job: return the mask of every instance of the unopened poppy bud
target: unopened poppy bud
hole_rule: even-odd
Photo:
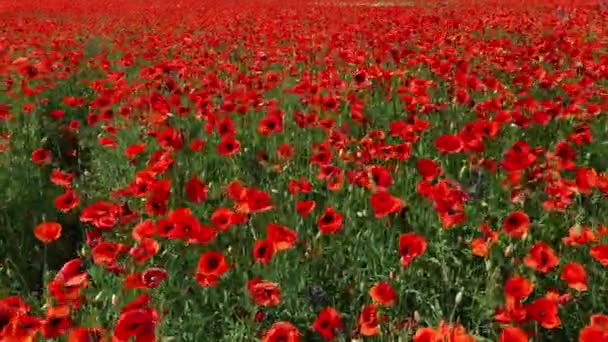
[[[455,305],[459,305],[462,301],[463,297],[464,288],[461,288],[459,292],[457,294],[455,298]]]

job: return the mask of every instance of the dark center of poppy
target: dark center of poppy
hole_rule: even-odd
[[[58,327],[63,320],[63,319],[59,317],[55,317],[49,320],[49,322],[50,326],[54,327]]]
[[[211,269],[216,269],[219,265],[219,261],[216,257],[212,257],[208,259],[206,265]]]
[[[548,264],[549,260],[549,257],[547,253],[543,251],[543,252],[540,253],[540,261],[542,265],[544,265]]]
[[[262,257],[266,254],[268,247],[265,243],[264,245],[262,245],[258,250],[258,254],[257,252],[258,257]]]
[[[517,217],[513,216],[512,216],[507,219],[507,225],[512,226],[518,226],[519,224],[519,219]]]
[[[10,320],[10,315],[7,313],[0,313],[0,330],[2,330],[5,326],[9,324]]]
[[[334,219],[332,214],[328,214],[324,215],[321,221],[323,222],[321,223],[327,224],[331,223],[333,220]]]

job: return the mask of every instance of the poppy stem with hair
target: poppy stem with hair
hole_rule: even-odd
[[[43,262],[42,266],[41,279],[42,289],[41,289],[43,292],[44,284],[46,284],[46,277],[48,270],[48,264],[47,260],[48,256],[48,248],[47,243],[43,244],[43,258],[42,262]]]

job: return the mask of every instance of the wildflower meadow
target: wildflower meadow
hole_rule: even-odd
[[[104,0],[0,1],[0,342],[66,341],[70,342],[239,341],[288,342],[328,341],[501,342],[552,341],[608,342],[608,6],[602,1],[572,0],[391,0],[283,0]]]

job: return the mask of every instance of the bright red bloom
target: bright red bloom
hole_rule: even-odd
[[[524,170],[530,166],[535,162],[537,158],[531,150],[529,146],[526,142],[520,140],[513,145],[505,154],[504,158],[500,164],[502,168],[509,172],[520,171]]]
[[[339,312],[335,309],[331,307],[325,307],[319,314],[316,319],[311,329],[317,332],[327,341],[331,341],[335,339],[337,335],[344,327],[342,319]]]
[[[58,239],[61,235],[62,227],[59,223],[55,222],[43,222],[34,228],[34,233],[37,239],[42,242],[46,244],[50,243]]]
[[[79,219],[83,222],[88,223],[99,229],[111,229],[118,223],[121,209],[119,205],[112,203],[103,201],[99,201],[86,207],[82,212]]]
[[[221,252],[209,251],[204,253],[200,256],[196,273],[196,280],[202,287],[209,287],[217,285],[219,279],[224,273],[228,271],[228,266],[224,256]]]
[[[601,264],[606,267],[608,267],[608,245],[597,245],[592,247],[590,251],[590,255],[597,261]]]
[[[420,159],[417,163],[417,170],[421,175],[423,179],[429,181],[433,179],[441,174],[442,170],[439,164],[432,160],[428,159]]]
[[[401,199],[383,191],[384,192],[377,192],[372,195],[370,200],[373,211],[376,218],[380,218],[390,214],[398,212],[405,206],[405,202]]]
[[[293,248],[297,239],[297,232],[285,226],[280,225],[272,223],[267,224],[267,237],[273,244],[275,250],[278,251]]]
[[[42,148],[38,148],[32,152],[32,160],[34,163],[42,165],[43,164],[47,164],[51,162],[52,160],[52,156],[50,151],[46,149]]]
[[[462,139],[457,135],[450,134],[446,134],[441,136],[435,140],[435,146],[440,152],[444,154],[457,153],[462,150],[464,145]]]
[[[256,261],[263,263],[269,263],[272,258],[275,252],[274,245],[272,241],[268,239],[264,240],[260,240],[256,241],[253,250],[253,256]]]
[[[393,306],[397,298],[397,294],[395,290],[391,286],[388,282],[378,282],[370,289],[369,294],[373,301],[378,304],[384,306]]]
[[[526,332],[520,328],[511,326],[508,326],[503,329],[499,338],[499,342],[528,342],[529,338]]]
[[[296,210],[300,216],[304,217],[309,215],[314,209],[317,203],[313,200],[303,200],[296,203]]]
[[[224,232],[228,231],[231,225],[233,224],[232,219],[235,214],[231,209],[227,208],[218,208],[212,213],[211,218],[211,222],[216,229]]]
[[[525,212],[517,211],[512,213],[507,217],[503,221],[502,229],[512,238],[522,238],[526,236],[529,230],[530,226],[530,220],[528,216]]]
[[[42,333],[44,337],[48,339],[52,339],[57,338],[64,335],[72,326],[72,322],[70,318],[70,308],[67,306],[58,306],[56,307],[52,307],[48,309],[47,315],[43,322],[42,327]]]
[[[98,328],[84,328],[80,327],[78,328],[71,329],[69,333],[67,338],[69,342],[101,342],[106,341],[103,335],[103,331]]]
[[[319,218],[317,221],[317,224],[322,234],[326,234],[335,233],[342,229],[344,215],[336,211],[332,208],[328,206],[325,211]]]
[[[583,265],[574,261],[569,263],[565,264],[561,274],[560,279],[568,283],[569,287],[576,290],[580,292],[585,292],[588,288],[588,283],[587,274]]]
[[[185,194],[189,201],[196,204],[204,202],[207,198],[208,192],[208,186],[195,176],[194,176],[185,184]]]
[[[517,301],[521,300],[529,296],[532,292],[534,288],[534,284],[526,278],[522,276],[511,276],[506,282],[504,286],[504,290],[506,298],[511,298]]]
[[[51,173],[50,179],[53,184],[66,188],[70,188],[72,185],[74,177],[74,173],[70,173],[64,172],[58,169],[54,169]]]
[[[300,331],[292,323],[280,321],[273,324],[264,334],[260,342],[299,342],[301,335]]]
[[[64,304],[77,303],[82,289],[88,286],[88,273],[81,270],[82,262],[80,259],[74,259],[65,263],[48,286],[48,290],[52,297],[59,303]]]
[[[426,240],[423,236],[418,235],[414,233],[401,234],[399,240],[399,252],[401,259],[401,263],[403,267],[407,267],[415,258],[422,255],[426,250],[427,245]]]
[[[280,303],[281,299],[281,292],[277,284],[275,283],[264,281],[258,278],[255,278],[248,281],[247,288],[249,295],[255,304],[260,306],[271,307],[276,306]]]
[[[359,316],[358,322],[359,330],[360,334],[364,336],[374,336],[380,334],[380,329],[378,317],[378,313],[376,305],[372,304],[364,307]]]
[[[558,312],[558,305],[557,301],[544,298],[537,299],[531,304],[526,307],[527,312],[529,317],[540,324],[543,327],[547,329],[553,329],[558,327],[562,324]]]
[[[550,272],[554,268],[559,265],[559,258],[555,254],[552,248],[547,244],[543,242],[536,242],[530,250],[529,255],[524,258],[524,263],[529,267],[539,272],[546,273]]]
[[[231,156],[237,153],[240,149],[240,142],[234,138],[230,136],[228,136],[223,138],[220,142],[217,147],[217,151],[220,155],[225,156]]]
[[[75,192],[71,190],[67,190],[65,193],[57,197],[54,202],[56,208],[60,211],[66,213],[72,210],[77,207],[80,203],[80,199],[75,193]]]
[[[148,309],[131,309],[121,314],[115,325],[114,332],[114,337],[120,341],[126,341],[133,337],[138,341],[153,342],[155,341],[155,329],[158,319],[152,310]]]

